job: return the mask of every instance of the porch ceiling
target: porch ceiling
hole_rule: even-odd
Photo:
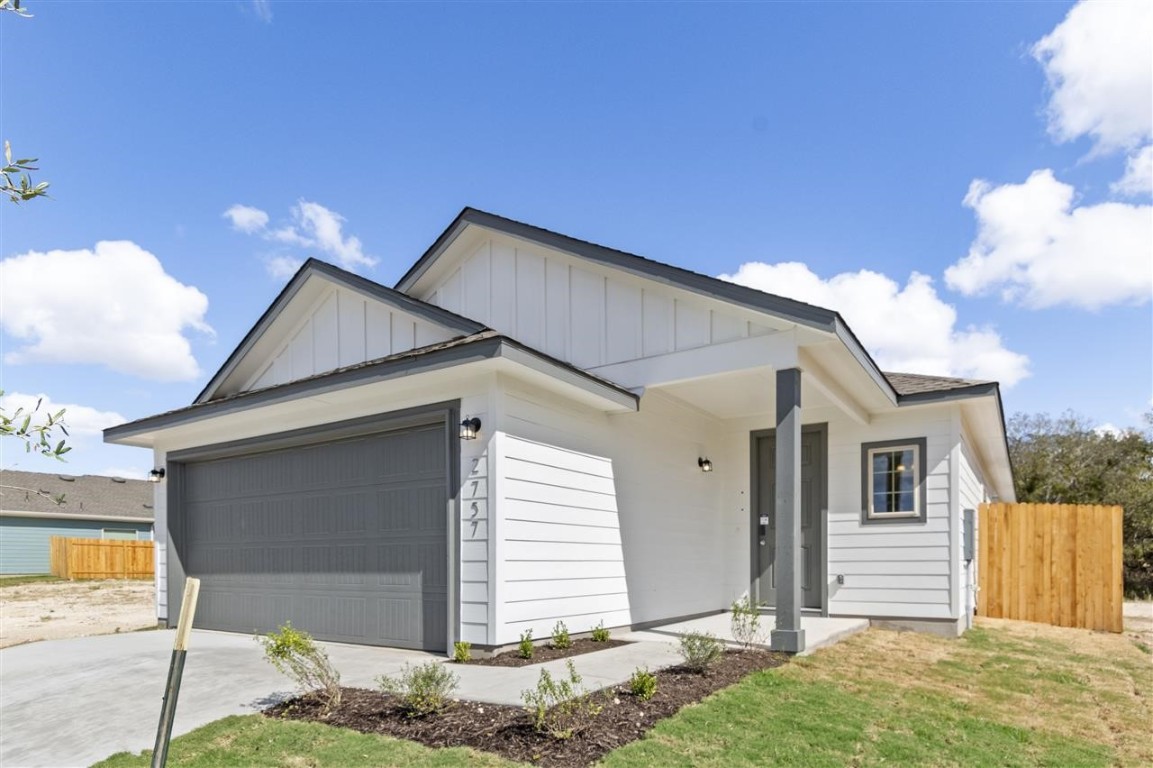
[[[775,371],[766,366],[653,387],[649,389],[662,392],[718,418],[725,419],[770,415],[775,413]],[[802,375],[802,396],[803,410],[830,408],[837,407],[822,392]]]

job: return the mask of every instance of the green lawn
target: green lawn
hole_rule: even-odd
[[[347,768],[357,766],[420,768],[451,768],[457,766],[497,767],[515,765],[496,757],[464,749],[430,749],[408,742],[310,723],[269,719],[259,715],[226,717],[174,740],[169,751],[167,765],[176,768]],[[151,750],[139,755],[117,754],[97,764],[101,768],[135,768],[150,765]]]
[[[1128,637],[1012,622],[988,621],[958,640],[873,630],[778,669],[761,672],[658,725],[648,736],[605,757],[605,768],[661,766],[894,766],[1153,766],[1153,743],[1148,730],[1153,718],[1153,666]],[[172,766],[282,765],[287,766],[448,766],[509,765],[498,759],[465,750],[430,750],[413,744],[316,725],[274,721],[254,716],[225,719],[175,740],[169,757]],[[118,755],[99,765],[108,768],[148,765],[148,756]]]

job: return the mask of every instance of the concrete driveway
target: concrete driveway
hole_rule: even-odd
[[[154,743],[174,637],[173,629],[40,642],[0,650],[0,766],[87,766],[116,752],[150,749]],[[173,734],[180,735],[222,717],[256,712],[292,692],[292,684],[263,659],[262,650],[251,636],[197,630],[192,633]],[[347,686],[373,687],[376,675],[397,673],[405,664],[444,658],[420,652],[325,643],[325,647]]]

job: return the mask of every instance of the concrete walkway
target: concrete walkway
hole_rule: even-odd
[[[118,751],[138,752],[153,746],[175,631],[154,631],[40,642],[0,650],[0,766],[87,766]],[[227,715],[255,713],[293,694],[292,685],[264,660],[262,650],[251,636],[196,630],[192,635],[173,733],[178,736]],[[631,644],[572,658],[589,690],[624,683],[638,666],[654,669],[679,663],[678,643],[681,632],[709,631],[724,639],[728,634],[728,615],[721,614],[640,632],[615,633],[617,638],[633,640]],[[512,705],[522,704],[521,691],[534,687],[543,667],[555,676],[567,673],[564,659],[520,668],[453,666],[459,678],[458,698]],[[441,656],[413,651],[323,643],[346,686],[375,688],[378,675],[398,673],[404,665],[446,660]],[[810,646],[826,644],[868,625],[868,621],[816,618],[804,620]]]

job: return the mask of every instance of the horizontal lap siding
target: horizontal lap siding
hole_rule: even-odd
[[[557,620],[563,620],[571,632],[583,632],[603,621],[606,626],[630,623],[629,606],[612,461],[604,458],[509,435],[501,435],[500,522],[502,626],[498,628],[498,642],[510,642],[528,629],[538,638],[549,636]]]
[[[130,530],[136,532],[138,539],[147,539],[152,526],[147,524],[107,521],[75,520],[39,518],[0,517],[0,574],[50,574],[49,541],[52,536],[101,539],[103,529]]]
[[[950,601],[954,576],[950,547],[954,517],[950,513],[950,455],[953,445],[953,424],[948,405],[938,409],[925,409],[875,419],[866,427],[843,419],[829,424],[829,468],[828,569],[831,614],[860,615],[903,618],[951,618]],[[861,523],[861,449],[862,443],[924,437],[927,443],[926,521],[867,525]],[[843,576],[844,584],[837,584],[838,575]]]

